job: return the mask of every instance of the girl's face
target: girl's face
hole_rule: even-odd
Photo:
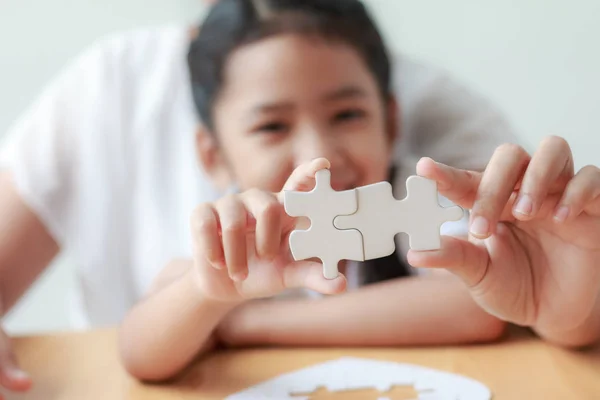
[[[198,150],[205,168],[222,187],[235,183],[242,190],[257,188],[274,192],[280,191],[293,169],[300,164],[318,157],[326,157],[331,162],[332,186],[335,190],[345,190],[387,179],[393,140],[396,129],[396,105],[391,99],[387,105],[381,98],[376,81],[358,54],[351,46],[291,34],[272,37],[240,48],[231,54],[223,72],[223,87],[213,109],[214,132],[199,131]]]

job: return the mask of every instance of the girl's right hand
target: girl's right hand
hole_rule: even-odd
[[[16,392],[23,392],[29,390],[32,384],[30,377],[18,367],[14,353],[11,344],[10,339],[0,326],[0,400],[4,399],[1,393],[3,389]]]
[[[332,294],[344,291],[346,286],[346,278],[340,274],[336,279],[328,280],[323,277],[322,263],[310,261],[294,261],[290,251],[288,241],[289,235],[296,227],[298,220],[286,214],[283,204],[283,192],[273,193],[252,189],[241,194],[227,196],[214,203],[203,204],[196,209],[192,219],[192,232],[194,248],[194,267],[203,298],[211,301],[233,303],[258,298],[272,297],[289,288],[306,288],[326,294]],[[315,184],[315,175],[318,170],[330,168],[330,164],[326,159],[320,158],[300,166],[294,170],[282,190],[311,191]]]

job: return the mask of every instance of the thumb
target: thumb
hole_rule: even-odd
[[[463,208],[471,209],[476,199],[477,193],[482,176],[480,172],[459,169],[440,163],[436,162],[430,158],[424,157],[417,163],[416,170],[417,175],[436,181],[438,190],[442,195]]]
[[[318,171],[325,169],[329,169],[331,166],[330,162],[325,158],[318,158],[306,163],[305,163],[297,167],[292,173],[284,185],[283,190],[278,195],[280,202],[283,202],[285,191],[297,191],[306,192],[311,190],[315,187],[316,181],[315,176]]]
[[[283,190],[276,195],[279,203],[284,205],[284,212],[282,228],[285,234],[289,233],[292,229],[306,229],[310,224],[306,217],[299,217],[301,211],[285,201],[287,191],[302,192],[307,192],[313,190],[316,185],[316,175],[318,171],[331,168],[330,162],[324,158],[318,158],[298,166],[292,173],[284,185]]]
[[[345,276],[339,273],[335,279],[326,279],[323,274],[323,266],[321,263],[312,261],[299,261],[288,264],[283,271],[283,279],[285,287],[290,288],[306,288],[324,294],[337,294],[345,291],[347,283]]]
[[[12,348],[9,338],[4,331],[0,328],[0,387],[3,387],[11,391],[16,391],[21,392],[29,390],[32,384],[31,378],[29,376],[26,372],[19,368],[14,354]]]

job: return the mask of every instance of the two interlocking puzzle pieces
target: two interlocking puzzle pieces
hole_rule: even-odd
[[[439,249],[441,245],[440,229],[443,222],[460,220],[464,214],[463,210],[457,206],[443,208],[439,205],[436,182],[417,176],[410,176],[406,182],[407,196],[402,200],[396,200],[393,195],[391,183],[382,182],[344,191],[334,191],[331,187],[331,172],[327,169],[317,171],[315,188],[309,192],[285,191],[284,196],[284,207],[287,214],[294,217],[308,217],[311,221],[311,226],[306,230],[296,230],[292,232],[289,239],[290,248],[295,261],[318,257],[323,264],[324,278],[333,279],[338,276],[338,263],[342,260],[363,261],[388,256],[395,251],[395,234],[403,232],[409,234],[409,244],[411,249],[422,251]]]

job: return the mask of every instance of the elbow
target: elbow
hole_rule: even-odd
[[[152,357],[152,351],[148,350],[147,342],[125,325],[120,328],[118,341],[119,355],[122,367],[130,376],[139,381],[157,383],[167,381],[175,376],[177,372],[170,369],[163,363],[159,362]]]
[[[470,341],[474,343],[487,343],[498,342],[504,338],[507,330],[507,324],[506,322],[486,313],[474,318],[470,323],[471,328],[468,334],[470,337]]]
[[[134,361],[128,360],[124,360],[123,363],[125,370],[129,376],[140,382],[151,383],[160,383],[167,382],[173,378],[173,375],[164,373],[154,370]]]

